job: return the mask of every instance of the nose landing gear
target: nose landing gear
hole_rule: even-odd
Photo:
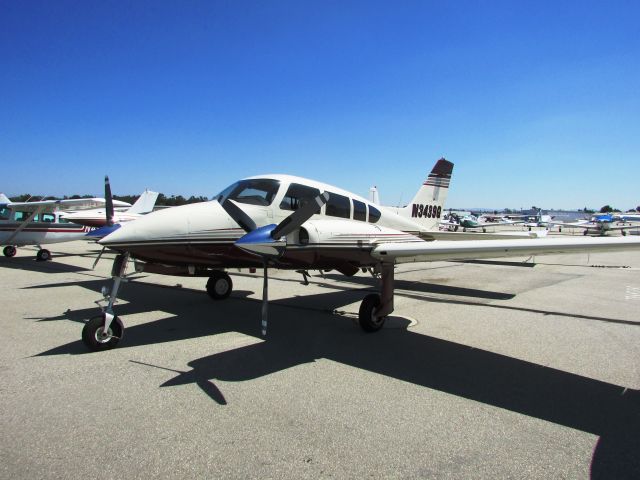
[[[107,292],[107,288],[103,286],[103,293],[104,299],[96,302],[100,307],[103,313],[91,318],[85,325],[82,331],[82,342],[92,351],[101,351],[111,349],[115,347],[123,337],[124,330],[124,326],[120,319],[113,313],[113,305],[117,300],[118,291],[122,283],[127,281],[125,277],[129,254],[125,253],[117,256],[114,261],[112,272],[113,284],[110,292]],[[103,306],[100,302],[107,301],[107,305]]]

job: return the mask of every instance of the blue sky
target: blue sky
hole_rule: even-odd
[[[366,196],[370,185],[377,185],[385,205],[409,201],[437,158],[444,156],[455,163],[449,206],[574,208],[609,204],[624,209],[640,205],[640,3],[636,1],[525,2],[227,1],[4,1],[0,2],[0,192],[50,194],[101,193],[103,174],[110,175],[115,194],[135,194],[148,187],[168,194],[211,196],[238,178],[263,173],[288,173],[318,179]]]

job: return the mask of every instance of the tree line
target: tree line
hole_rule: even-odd
[[[164,194],[160,193],[156,202],[156,206],[176,206],[207,201],[208,201],[208,198],[204,196],[191,196],[187,198],[181,195],[173,195],[167,196]],[[14,202],[22,202],[44,200],[82,199],[83,198],[93,198],[95,195],[75,195],[59,197],[53,196],[49,196],[45,197],[36,195],[32,195],[27,193],[9,198]],[[139,197],[139,195],[112,195],[115,200],[127,202],[133,204]]]

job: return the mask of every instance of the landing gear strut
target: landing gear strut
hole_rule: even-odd
[[[124,326],[120,319],[113,313],[113,305],[116,301],[118,292],[122,282],[126,282],[125,277],[129,254],[127,253],[116,255],[112,269],[113,284],[110,292],[106,293],[106,287],[103,287],[104,300],[107,301],[107,306],[102,306],[100,301],[95,302],[102,308],[102,313],[91,318],[85,325],[82,332],[82,340],[89,349],[93,351],[101,351],[111,349],[116,346],[123,336],[124,330]]]
[[[361,328],[367,332],[375,332],[382,328],[388,315],[394,311],[394,264],[383,264],[378,267],[381,273],[381,294],[370,294],[365,297],[360,305],[359,314],[359,323]]]

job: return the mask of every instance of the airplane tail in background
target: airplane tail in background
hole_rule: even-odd
[[[159,194],[160,193],[156,192],[145,190],[137,200],[127,211],[127,213],[142,214],[148,213],[152,211],[154,207]]]
[[[428,177],[420,188],[411,202],[405,207],[398,210],[399,215],[409,218],[427,229],[437,229],[439,223],[443,213],[453,169],[453,163],[441,158],[435,164]]]
[[[0,193],[0,204],[6,204],[11,203],[11,201],[4,193]]]

